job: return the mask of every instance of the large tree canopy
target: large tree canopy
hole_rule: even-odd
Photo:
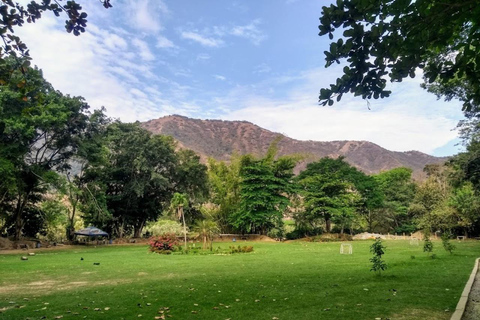
[[[0,58],[10,54],[28,57],[29,53],[27,47],[18,36],[14,36],[14,28],[22,26],[25,22],[29,23],[33,23],[40,19],[45,12],[51,11],[55,16],[59,17],[64,12],[68,18],[65,22],[65,27],[67,32],[72,33],[77,36],[84,32],[87,24],[87,13],[82,11],[82,6],[75,1],[67,1],[64,4],[62,0],[52,0],[32,1],[26,5],[10,0],[3,0],[0,6],[0,36],[2,40],[0,51]],[[100,0],[105,9],[112,7],[110,0]],[[24,59],[25,66],[29,66],[29,61]]]
[[[437,84],[431,90],[448,98],[456,97],[462,101],[464,111],[471,111],[480,105],[480,2],[476,0],[337,0],[335,4],[323,8],[319,27],[321,36],[328,35],[330,39],[338,38],[330,44],[329,50],[325,51],[326,67],[345,59],[349,65],[344,67],[342,76],[328,88],[321,89],[319,99],[323,105],[333,105],[335,96],[338,102],[344,93],[352,93],[365,99],[389,97],[390,91],[386,90],[387,77],[392,81],[399,81],[410,76],[414,77],[417,70],[422,68],[426,84]]]

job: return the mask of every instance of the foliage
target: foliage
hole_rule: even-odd
[[[472,184],[467,182],[459,188],[455,189],[452,195],[451,195],[449,204],[452,206],[456,213],[457,221],[458,226],[464,229],[465,235],[467,235],[468,231],[473,229],[472,228],[475,224],[480,218],[480,202],[477,194],[473,188]]]
[[[169,254],[178,249],[177,247],[179,243],[177,239],[175,234],[171,233],[167,233],[159,236],[155,236],[149,239],[149,250],[152,252],[163,254]]]
[[[374,255],[371,259],[370,257],[370,262],[372,262],[372,266],[371,271],[378,272],[380,275],[382,270],[383,271],[387,269],[387,265],[383,259],[382,261],[382,256],[384,255],[386,247],[382,244],[382,240],[380,238],[376,238],[374,243],[372,244],[370,248],[370,252]]]
[[[134,232],[134,237],[139,237],[144,227],[147,222],[156,220],[163,210],[168,208],[168,204],[174,192],[175,182],[173,178],[177,162],[174,149],[174,143],[172,138],[159,135],[153,135],[144,129],[140,128],[139,124],[128,124],[116,122],[108,126],[105,134],[103,160],[99,161],[88,169],[86,175],[92,183],[90,190],[94,189],[99,191],[97,199],[97,194],[93,194],[95,199],[93,207],[103,211],[102,207],[98,204],[98,200],[105,201],[106,208],[111,215],[113,231],[117,236],[122,237],[126,228],[131,227]]]
[[[200,202],[206,198],[208,194],[208,185],[207,166],[206,166],[200,162],[200,158],[194,151],[187,149],[181,149],[176,152],[177,163],[175,171],[175,189],[179,192],[189,195],[191,203]]]
[[[40,206],[44,223],[43,227],[43,231],[39,238],[44,238],[49,241],[59,241],[66,238],[65,228],[67,223],[67,209],[64,204],[57,200],[53,199],[43,201]]]
[[[456,248],[456,246],[450,242],[450,240],[452,236],[451,232],[444,232],[441,237],[442,241],[442,244],[445,250],[451,254],[453,253],[453,252]]]
[[[379,173],[373,177],[377,181],[379,188],[384,196],[383,205],[373,212],[370,212],[371,215],[368,220],[370,230],[377,228],[384,232],[403,232],[407,230],[415,231],[416,229],[412,222],[413,217],[409,214],[408,209],[414,197],[416,186],[412,179],[412,169],[401,167]]]
[[[428,233],[437,230],[448,230],[454,227],[457,223],[456,215],[454,210],[449,204],[449,199],[451,195],[452,189],[447,178],[447,173],[442,167],[435,165],[426,168],[429,177],[417,187],[415,197],[410,206],[409,211],[417,220],[419,228],[426,229]]]
[[[214,219],[216,220],[222,233],[229,233],[233,227],[230,223],[230,214],[239,210],[240,208],[240,170],[241,158],[236,155],[232,156],[229,165],[224,162],[217,161],[212,158],[208,159],[208,178],[210,189],[210,201],[214,204],[218,206],[218,211]]]
[[[424,239],[423,252],[430,254],[433,252],[433,244],[430,238],[428,231],[424,232]]]
[[[330,39],[338,36],[338,40],[331,43],[329,50],[325,52],[327,68],[335,62],[346,59],[349,65],[344,67],[342,76],[328,89],[321,89],[319,98],[322,103],[332,105],[335,95],[339,101],[343,94],[350,92],[365,99],[389,97],[390,93],[386,88],[386,75],[392,81],[401,81],[405,78],[415,76],[417,68],[423,69],[425,82],[439,84],[442,89],[436,92],[443,95],[454,94],[464,102],[463,109],[469,111],[480,105],[480,88],[478,78],[480,74],[477,51],[480,46],[478,18],[480,11],[477,0],[414,0],[399,1],[395,0],[377,1],[339,0],[334,4],[322,7],[322,15],[320,19],[320,36],[328,35]],[[461,94],[453,93],[451,88],[458,88],[458,80],[465,89]],[[338,32],[343,29],[343,33]]]
[[[154,236],[158,236],[164,234],[174,234],[177,236],[183,236],[183,229],[181,224],[177,221],[166,219],[159,219],[159,220],[152,222],[147,223],[145,230],[147,234]]]
[[[207,242],[210,242],[210,250],[212,250],[212,245],[213,237],[218,234],[219,234],[220,230],[216,222],[210,219],[204,219],[206,220],[201,220],[197,221],[195,225],[193,230],[199,234],[203,241],[203,249],[207,249]]]
[[[363,175],[358,170],[352,167],[341,158],[336,159],[324,158],[316,162],[308,164],[306,169],[299,174],[297,178],[300,190],[300,193],[303,198],[305,208],[304,217],[312,226],[320,219],[325,220],[326,232],[330,232],[331,228],[331,220],[333,219],[343,227],[348,226],[353,219],[353,210],[361,200],[361,195],[355,187],[355,183],[362,180],[351,178]]]
[[[241,160],[240,177],[241,177],[240,188],[240,208],[230,218],[232,225],[241,232],[259,232],[265,235],[272,228],[283,224],[282,217],[290,201],[288,195],[294,192],[293,175],[293,169],[297,161],[296,157],[281,157],[274,160],[277,150],[278,139],[270,147],[265,157],[258,160],[249,155],[243,156]]]
[[[32,205],[40,199],[39,194],[44,193],[52,183],[58,179],[56,172],[68,170],[70,166],[69,160],[79,148],[80,142],[88,133],[90,125],[94,120],[87,112],[89,105],[80,97],[72,97],[62,94],[54,89],[43,77],[41,71],[35,68],[25,68],[22,73],[16,69],[17,61],[13,59],[0,60],[0,74],[9,74],[2,83],[0,80],[0,181],[0,189],[3,199],[2,204],[9,213],[9,223],[14,225],[14,234],[17,239],[21,236],[24,225],[24,209]]]
[[[43,13],[50,11],[56,16],[59,17],[61,13],[65,12],[69,19],[65,21],[65,28],[68,33],[72,33],[77,36],[84,32],[87,22],[87,13],[82,12],[82,7],[74,1],[67,1],[65,5],[59,3],[63,0],[53,1],[44,0],[40,1],[32,1],[25,7],[21,4],[10,0],[2,1],[0,8],[0,35],[3,43],[0,58],[5,58],[6,55],[29,57],[29,53],[25,44],[21,41],[19,37],[14,35],[14,28],[22,26],[25,22],[30,23],[34,23],[41,18]],[[112,7],[109,0],[101,0],[103,7],[108,8]],[[30,63],[25,63],[22,67],[27,68]]]
[[[232,254],[237,253],[246,253],[253,252],[253,246],[242,246],[238,245],[237,247],[233,246],[230,246],[229,248],[230,250],[228,251]]]

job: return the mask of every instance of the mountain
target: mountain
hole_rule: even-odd
[[[284,137],[278,144],[279,155],[298,154],[305,155],[305,160],[296,167],[297,172],[305,168],[306,164],[323,157],[336,157],[343,156],[347,162],[368,174],[376,173],[402,166],[413,169],[415,179],[424,179],[423,169],[426,164],[441,163],[448,159],[431,156],[417,151],[400,152],[390,151],[370,142],[364,141],[302,141],[293,139],[265,129],[246,121],[200,120],[177,115],[173,115],[145,122],[140,125],[153,133],[173,136],[178,142],[180,147],[188,148],[193,150],[200,155],[204,162],[209,156],[219,160],[229,160],[232,153],[245,154],[249,153],[259,156],[264,155],[272,141],[280,135]]]

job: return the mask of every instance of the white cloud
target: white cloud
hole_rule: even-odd
[[[226,79],[226,77],[221,75],[213,75],[215,79],[223,81],[227,80]]]
[[[138,29],[143,31],[157,33],[163,29],[160,19],[170,13],[165,3],[161,0],[130,0],[127,5],[126,9],[131,15],[133,20],[131,26]]]
[[[174,48],[176,47],[174,43],[170,40],[163,36],[158,36],[157,38],[157,42],[156,47],[159,48]]]
[[[406,81],[401,84],[395,84],[393,89],[395,93],[388,99],[370,101],[370,111],[365,100],[347,95],[332,107],[320,107],[316,99],[319,89],[335,78],[335,70],[331,71],[322,68],[307,71],[298,75],[295,82],[286,84],[288,88],[285,95],[273,92],[270,96],[266,93],[272,84],[277,84],[285,81],[274,78],[251,87],[235,87],[228,95],[215,99],[219,110],[226,110],[222,118],[228,120],[246,120],[273,131],[283,133],[295,139],[324,141],[341,140],[361,140],[370,141],[390,150],[399,151],[418,150],[429,154],[457,137],[457,133],[452,131],[461,115],[460,103],[447,103],[436,100],[435,96],[425,94],[415,81]]]
[[[104,42],[107,48],[114,50],[123,50],[127,49],[128,45],[126,41],[121,37],[115,33],[111,33],[105,38],[105,42]]]
[[[257,65],[254,69],[254,73],[260,73],[258,74],[265,73],[269,73],[271,71],[271,67],[265,63],[261,63],[263,64]]]
[[[33,25],[28,23],[16,32],[28,46],[34,63],[42,69],[45,77],[56,89],[74,96],[83,96],[93,109],[105,106],[109,116],[125,121],[146,120],[156,118],[168,114],[165,109],[172,104],[161,98],[160,92],[145,91],[145,78],[162,82],[161,78],[152,73],[150,66],[141,63],[126,51],[119,52],[119,48],[125,48],[127,34],[117,33],[112,30],[108,31],[96,27],[93,23],[89,23],[88,31],[77,38],[63,31],[62,21],[46,16]],[[174,97],[179,89],[177,84],[170,84]],[[137,39],[134,43],[138,46],[142,46],[142,41]],[[150,59],[148,53],[144,58]],[[51,52],[54,47],[56,52]],[[181,90],[187,91],[188,87]],[[111,57],[119,57],[117,60]]]
[[[231,34],[240,37],[245,38],[252,42],[253,44],[258,45],[268,37],[258,28],[259,23],[260,25],[260,19],[259,21],[258,19],[253,21],[247,25],[241,26],[237,26],[233,27],[230,33]]]
[[[223,40],[217,38],[209,37],[204,36],[196,32],[186,31],[181,32],[181,38],[192,40],[204,46],[209,47],[218,47],[222,45],[223,44]]]
[[[155,59],[155,57],[153,53],[151,51],[148,45],[145,41],[135,38],[136,39],[132,39],[132,44],[138,48],[139,54],[141,58],[145,61],[151,61]]]
[[[211,56],[205,53],[200,53],[202,54],[198,54],[196,58],[197,61],[203,61],[208,60],[212,57]]]

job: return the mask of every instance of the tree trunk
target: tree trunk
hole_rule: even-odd
[[[140,238],[142,233],[143,228],[145,224],[145,220],[141,220],[141,221],[137,223],[134,227],[134,238]]]
[[[16,240],[20,240],[22,234],[22,230],[24,225],[23,214],[24,208],[28,198],[29,194],[27,192],[24,196],[24,199],[22,199],[22,196],[23,195],[19,194],[16,211],[15,226],[15,230],[14,239]]]
[[[326,232],[329,233],[330,233],[331,229],[331,222],[330,218],[326,218]]]
[[[78,195],[75,200],[76,201],[71,201],[72,206],[72,210],[70,215],[69,216],[69,224],[67,227],[67,239],[71,242],[74,238],[75,227],[74,226],[75,222],[76,208],[77,205],[79,200]]]
[[[370,232],[370,234],[373,230],[372,214],[372,210],[368,209],[368,232]]]
[[[204,234],[203,239],[203,244],[202,249],[206,249],[207,247],[207,238]]]

